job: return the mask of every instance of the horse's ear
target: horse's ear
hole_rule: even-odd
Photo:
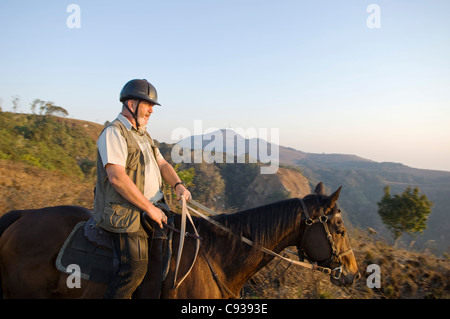
[[[331,209],[336,203],[339,197],[342,186],[340,186],[333,194],[328,197],[327,202],[327,208]]]
[[[319,195],[323,195],[324,193],[324,187],[322,182],[319,182],[315,188],[314,193]]]

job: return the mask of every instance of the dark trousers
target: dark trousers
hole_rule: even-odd
[[[167,230],[160,229],[156,223],[148,218],[147,223],[149,229],[152,234],[150,248],[148,242],[148,236],[145,230],[141,227],[137,233],[111,233],[116,253],[119,258],[119,269],[115,277],[109,284],[106,292],[103,298],[114,299],[130,299],[147,274],[146,283],[140,290],[136,292],[141,298],[148,298],[152,299],[159,298],[162,285],[164,268],[168,266],[170,255],[170,244],[168,240]],[[173,227],[173,215],[164,199],[154,205],[163,210],[168,217]]]
[[[114,279],[109,284],[104,296],[104,298],[111,299],[130,299],[133,293],[143,280],[147,271],[148,259],[148,237],[143,229],[135,233],[111,233],[116,253],[119,259],[119,269]]]

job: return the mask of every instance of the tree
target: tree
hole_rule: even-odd
[[[403,233],[407,233],[413,236],[417,233],[422,232],[426,229],[426,223],[432,207],[433,203],[429,201],[425,194],[421,195],[418,186],[413,189],[409,187],[401,194],[395,194],[392,198],[389,185],[384,188],[384,195],[380,202],[377,203],[378,207],[378,212],[383,222],[393,233],[395,241],[395,247]]]
[[[256,163],[236,163],[226,163],[218,164],[222,178],[225,183],[225,204],[228,209],[242,209],[248,196],[249,186],[255,179],[258,176],[260,168]]]
[[[36,109],[39,104],[39,114],[50,115],[65,117],[69,114],[67,110],[60,106],[58,106],[54,105],[54,102],[48,101],[44,101],[39,99],[35,99],[31,104],[31,110],[34,115],[36,110]]]
[[[63,117],[68,116],[68,111],[63,108],[64,107],[54,105],[54,103],[52,102],[48,102],[44,105],[46,106],[46,111],[45,115],[50,115],[61,116]]]
[[[218,168],[213,164],[208,164],[204,162],[195,165],[195,175],[193,181],[196,187],[192,189],[192,197],[206,206],[215,209],[223,210],[225,206],[224,199],[225,183],[221,176]]]
[[[13,112],[15,112],[15,114],[18,110],[19,103],[20,99],[18,96],[13,96],[12,99],[13,108]]]

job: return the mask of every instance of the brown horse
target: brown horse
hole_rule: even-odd
[[[337,285],[350,285],[360,277],[354,255],[351,251],[349,241],[336,202],[339,196],[340,189],[330,196],[323,195],[323,186],[320,182],[314,193],[302,199],[291,199],[228,215],[223,214],[214,217],[214,220],[229,228],[232,234],[221,229],[207,221],[199,218],[194,218],[194,222],[201,237],[200,251],[190,274],[176,290],[172,289],[179,237],[175,232],[173,238],[173,252],[168,276],[164,282],[161,293],[161,298],[236,298],[247,280],[274,258],[240,241],[241,236],[249,238],[258,244],[278,253],[288,246],[297,246],[298,250],[308,256],[309,261],[316,261],[322,266],[340,270],[338,274],[334,272],[330,277],[331,282]],[[0,218],[0,292],[4,298],[101,298],[106,288],[105,284],[97,283],[81,279],[81,288],[69,288],[67,284],[68,275],[58,271],[55,266],[56,257],[67,236],[78,222],[89,219],[91,215],[89,210],[74,206],[60,206],[24,211],[13,211]],[[186,237],[179,270],[179,274],[185,274],[192,264],[195,248],[195,239]],[[137,298],[149,297],[146,293],[153,284],[146,278],[133,296]],[[317,220],[322,214],[326,214],[321,222],[309,224],[307,220]],[[175,218],[175,226],[179,228],[181,219],[178,214]],[[325,229],[329,229],[331,236],[327,238]],[[322,222],[327,223],[327,228],[321,226]],[[193,231],[187,227],[187,231]]]

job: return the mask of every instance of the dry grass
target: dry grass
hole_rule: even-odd
[[[80,181],[73,177],[67,176],[57,171],[50,171],[25,164],[4,160],[0,160],[0,215],[8,211],[15,209],[28,209],[60,205],[77,205],[89,208],[93,207],[93,190],[94,186],[92,183]]]

